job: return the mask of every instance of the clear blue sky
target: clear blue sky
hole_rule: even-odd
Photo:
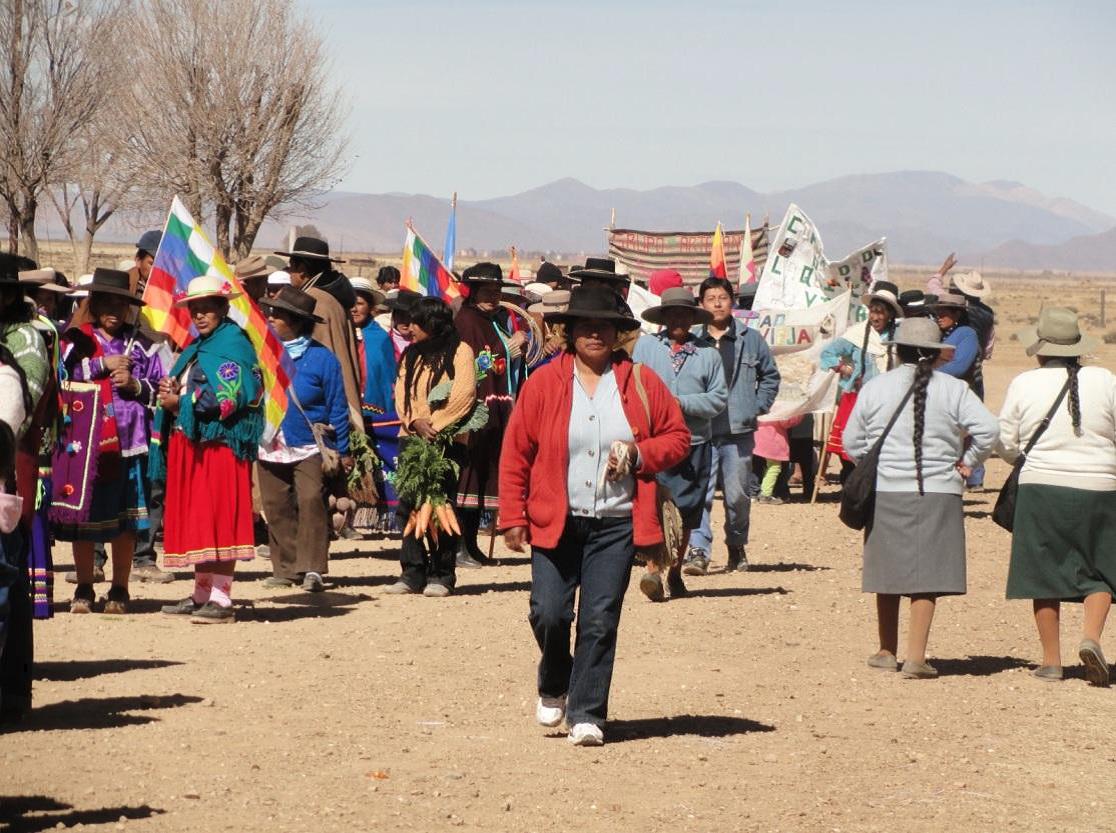
[[[727,178],[766,192],[849,174],[909,169],[946,171],[973,181],[1016,179],[1053,196],[1066,196],[1116,216],[1116,4],[1110,0],[923,2],[659,2],[567,0],[563,2],[304,0],[307,11],[323,29],[333,56],[335,77],[350,99],[354,162],[342,190],[421,193],[476,199],[513,193],[570,175],[597,187],[650,187]]]

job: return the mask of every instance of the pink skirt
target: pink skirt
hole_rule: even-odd
[[[167,476],[164,515],[164,535],[165,567],[184,568],[209,562],[251,559],[255,557],[251,471],[251,463],[237,458],[227,446],[214,442],[194,443],[177,430],[171,436],[167,454]]]

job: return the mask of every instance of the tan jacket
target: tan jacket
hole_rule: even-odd
[[[475,354],[469,346],[463,342],[458,347],[454,357],[454,378],[448,401],[444,406],[432,412],[426,396],[430,390],[445,379],[433,380],[428,368],[422,363],[417,367],[412,385],[410,408],[405,408],[404,390],[406,373],[402,361],[395,384],[394,393],[395,407],[401,421],[400,436],[407,436],[412,433],[411,426],[418,419],[429,419],[435,430],[440,431],[466,418],[474,408],[476,401],[476,379]]]

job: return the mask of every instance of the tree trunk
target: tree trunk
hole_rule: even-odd
[[[217,203],[214,208],[216,227],[216,235],[217,247],[220,251],[223,257],[228,260],[230,248],[230,226],[233,212],[230,205],[222,203]]]
[[[21,241],[21,254],[38,263],[39,255],[38,245],[35,230],[35,219],[37,211],[37,200],[26,196],[20,213],[19,226]]]

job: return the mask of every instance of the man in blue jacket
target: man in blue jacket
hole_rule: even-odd
[[[712,466],[701,523],[689,536],[690,549],[682,571],[688,575],[704,575],[707,571],[712,550],[711,514],[718,474],[722,483],[725,518],[725,541],[728,552],[726,571],[747,570],[746,548],[750,526],[749,480],[751,476],[756,418],[769,411],[778,393],[780,376],[768,346],[760,333],[733,315],[733,287],[727,279],[710,277],[699,287],[699,303],[711,316],[711,322],[695,330],[697,344],[712,348],[719,353],[729,394],[726,409],[712,421]]]
[[[698,306],[689,288],[677,287],[663,291],[660,305],[642,312],[643,320],[661,325],[660,333],[640,337],[632,352],[633,360],[645,365],[662,379],[678,401],[691,435],[690,453],[687,459],[657,476],[659,483],[669,489],[682,518],[683,537],[667,578],[671,599],[686,593],[681,571],[689,534],[701,522],[711,469],[711,421],[725,409],[728,392],[720,361],[714,349],[698,344],[691,328],[712,321],[710,314]],[[641,578],[640,589],[653,601],[662,601],[665,597],[662,579],[654,565],[648,564],[648,572]]]

